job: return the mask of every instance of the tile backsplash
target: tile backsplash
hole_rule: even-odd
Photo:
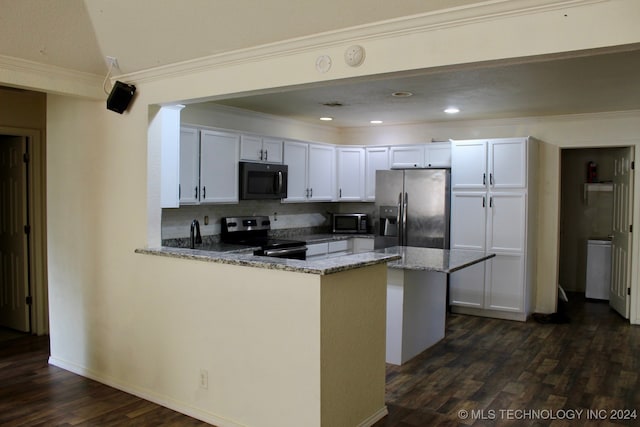
[[[202,236],[219,235],[221,225],[220,218],[231,216],[245,216],[268,215],[271,220],[271,226],[273,230],[308,228],[324,228],[329,231],[331,213],[344,212],[361,212],[374,216],[374,204],[365,202],[359,203],[282,203],[278,201],[241,201],[235,204],[196,205],[162,210],[162,240],[189,237],[191,221],[196,218],[199,222]],[[208,225],[205,225],[204,217],[208,215]]]

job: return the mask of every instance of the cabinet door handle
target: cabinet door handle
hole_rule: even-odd
[[[198,188],[196,185],[195,190],[195,199],[198,200]]]
[[[306,191],[306,197],[309,198],[309,188],[307,188]]]
[[[493,197],[491,196],[489,200],[490,201],[489,206],[491,208],[493,208]]]
[[[483,196],[482,201],[482,206],[483,208],[486,207],[486,198],[487,197]]]
[[[483,186],[487,185],[486,184],[486,173],[483,173],[483,178],[482,183],[483,181]]]
[[[313,196],[313,190],[311,187],[310,192],[310,198],[314,197]]]
[[[179,200],[181,196],[181,186],[179,183]]]
[[[203,187],[202,192],[202,198],[203,200],[206,199],[206,187],[207,186]]]
[[[267,161],[268,161],[268,150],[264,150],[264,160]]]
[[[339,198],[342,198],[342,190],[340,187],[339,192]]]
[[[263,151],[261,148],[259,151],[259,159],[262,160],[263,160]]]
[[[494,182],[493,184],[493,175],[491,172],[489,175],[490,179],[489,181],[491,186],[493,186]]]

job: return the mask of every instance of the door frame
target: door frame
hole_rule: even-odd
[[[640,142],[630,140],[622,141],[614,141],[609,145],[584,145],[580,144],[574,145],[564,145],[558,146],[557,158],[558,160],[558,202],[557,233],[558,257],[560,256],[559,248],[562,230],[561,223],[563,214],[560,201],[562,185],[562,151],[568,149],[605,149],[628,148],[632,150],[634,159],[637,159],[637,153],[640,148]],[[637,311],[640,307],[640,303],[638,299],[640,296],[640,286],[637,286],[638,279],[640,272],[640,240],[637,236],[637,231],[631,234],[631,248],[632,252],[630,274],[630,315],[628,320],[631,324],[640,323],[640,315]],[[640,174],[634,173],[633,180],[631,224],[637,224],[635,228],[640,227],[640,196],[636,197],[635,192],[640,189]],[[556,283],[559,283],[560,273],[559,268],[560,260],[558,260],[558,266],[556,272]],[[558,291],[554,296],[556,310],[558,306]]]
[[[23,137],[29,138],[29,144],[28,191],[28,212],[31,227],[30,242],[28,246],[29,254],[29,273],[31,280],[31,288],[32,304],[30,312],[31,333],[39,335],[49,334],[48,288],[46,225],[46,152],[44,132],[34,129],[0,126],[0,135]]]

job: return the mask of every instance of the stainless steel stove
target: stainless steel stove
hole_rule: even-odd
[[[259,245],[260,249],[254,251],[254,255],[305,260],[307,251],[306,242],[297,240],[277,239],[269,237],[270,225],[270,221],[268,216],[248,216],[246,217],[225,217],[221,219],[221,239],[223,242],[254,247]]]

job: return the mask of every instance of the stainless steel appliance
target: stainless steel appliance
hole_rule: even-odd
[[[239,162],[240,178],[240,199],[247,200],[276,199],[282,199],[287,197],[287,186],[288,166],[280,164],[269,164],[249,162]]]
[[[407,169],[405,170],[380,170],[376,172],[376,211],[380,215],[375,239],[375,249],[399,245],[449,249],[450,188],[450,169]]]
[[[221,240],[226,243],[230,243],[238,245],[245,245],[249,247],[260,247],[254,251],[254,255],[305,260],[307,251],[306,242],[297,240],[277,239],[269,237],[270,225],[270,221],[268,216],[249,216],[245,217],[225,217],[221,219]]]
[[[334,213],[332,216],[332,233],[349,233],[362,234],[368,232],[368,215],[361,213]]]

